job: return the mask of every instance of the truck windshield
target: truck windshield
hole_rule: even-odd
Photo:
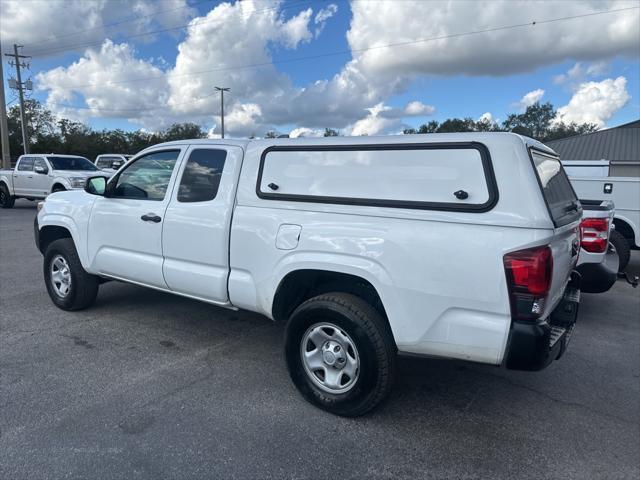
[[[83,157],[73,157],[51,156],[47,157],[52,166],[53,170],[65,170],[88,171],[95,171],[99,169],[87,159]]]
[[[568,224],[580,218],[582,213],[577,197],[561,164],[559,158],[539,152],[531,149],[531,153],[533,161],[543,194],[555,226],[558,227]]]

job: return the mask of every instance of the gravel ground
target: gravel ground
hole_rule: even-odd
[[[540,373],[513,372],[495,367],[440,360],[401,358],[396,386],[390,398],[373,414],[360,419],[344,419],[322,412],[303,401],[290,382],[284,364],[282,350],[283,327],[255,314],[230,311],[139,287],[113,282],[103,285],[94,308],[73,314],[56,309],[48,298],[42,279],[42,259],[33,242],[32,224],[35,204],[18,200],[14,209],[0,212],[0,479],[118,478],[134,479],[223,478],[384,478],[512,478],[640,479],[640,292],[620,280],[608,294],[582,295],[580,322],[566,356]],[[633,252],[631,271],[640,272],[640,252]]]

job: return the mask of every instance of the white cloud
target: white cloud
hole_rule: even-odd
[[[494,122],[494,118],[491,112],[486,112],[480,116],[477,121],[480,122],[492,123]]]
[[[365,109],[370,113],[367,116],[357,121],[352,125],[346,128],[347,133],[353,136],[386,134],[394,132],[400,131],[402,126],[401,117],[403,110],[396,109],[385,105],[381,102],[370,108]]]
[[[73,0],[64,2],[54,0],[44,1],[0,0],[0,10],[3,20],[0,24],[0,35],[5,46],[14,43],[25,45],[24,53],[36,56],[47,56],[60,54],[64,51],[83,50],[88,43],[100,42],[105,38],[121,34],[134,35],[165,27],[169,28],[184,23],[195,14],[196,10],[188,6],[187,0],[168,0],[160,2],[149,0],[123,0],[95,1]],[[140,41],[153,41],[153,35],[136,37]]]
[[[638,56],[640,41],[640,11],[634,10],[543,24],[543,20],[636,6],[638,2],[630,1],[608,0],[604,1],[547,1],[542,10],[539,2],[524,1],[494,2],[442,1],[352,2],[353,16],[347,38],[358,64],[358,68],[369,77],[403,78],[426,74],[505,75],[533,70],[539,67],[568,59],[591,60],[607,59],[619,55]],[[537,21],[536,25],[461,36],[457,34],[529,22]],[[385,45],[404,42],[414,42],[391,48],[381,48]],[[440,38],[432,41],[416,42],[418,39]],[[586,30],[597,34],[584,35]]]
[[[304,127],[299,127],[291,130],[289,134],[290,138],[313,137],[324,137],[324,130],[320,129],[312,129]]]
[[[608,120],[629,101],[630,97],[626,89],[627,80],[622,75],[614,79],[610,78],[599,82],[587,82],[580,85],[567,105],[558,109],[556,120],[568,123],[590,123],[595,124],[600,128],[604,127]]]
[[[609,66],[608,62],[604,61],[596,62],[585,65],[580,62],[575,63],[573,67],[569,69],[566,73],[557,75],[553,78],[553,82],[559,85],[569,83],[574,87],[576,83],[580,83],[584,81],[588,78],[601,76],[607,73]]]
[[[527,93],[517,102],[512,105],[517,107],[523,111],[528,107],[540,101],[545,94],[545,90],[541,89],[537,89]]]
[[[331,4],[321,10],[315,15],[314,22],[316,26],[315,32],[315,36],[318,37],[322,32],[325,26],[327,20],[336,14],[338,10],[337,4]]]
[[[60,67],[41,73],[36,76],[38,90],[49,90],[46,105],[58,114],[80,119],[90,116],[118,116],[133,119],[142,120],[146,117],[156,117],[167,113],[161,109],[166,103],[168,86],[162,70],[146,61],[135,58],[135,51],[127,44],[117,45],[107,40],[99,50],[90,50],[80,59],[67,67]],[[75,96],[81,94],[90,109],[78,109],[62,106],[66,104],[77,103]],[[146,78],[155,77],[144,82],[121,83],[129,79]],[[151,122],[147,124],[153,127],[163,122]]]
[[[404,110],[404,114],[408,116],[415,116],[432,115],[435,111],[435,107],[431,106],[432,105],[427,105],[419,101],[413,101],[408,103]]]
[[[304,42],[309,42],[313,36],[309,29],[309,23],[313,10],[308,8],[286,22],[282,24],[282,33],[285,45],[289,48],[296,48],[299,43]]]
[[[191,120],[209,125],[219,123],[220,101],[212,86],[230,86],[232,91],[225,95],[225,128],[230,136],[260,135],[279,126],[300,126],[314,131],[329,127],[348,132],[375,134],[400,129],[403,117],[433,114],[435,107],[415,101],[396,109],[385,105],[390,97],[403,93],[414,80],[423,75],[504,75],[537,69],[540,65],[569,60],[596,62],[617,55],[638,55],[638,10],[523,28],[409,44],[393,48],[376,48],[390,43],[405,42],[542,19],[574,15],[636,4],[617,0],[597,2],[546,2],[543,16],[536,2],[453,2],[447,1],[351,2],[352,18],[347,37],[353,56],[333,77],[319,79],[305,86],[295,85],[289,76],[278,70],[272,62],[272,49],[293,49],[313,38],[311,30],[320,28],[337,10],[329,6],[314,13],[310,7],[290,14],[293,8],[281,9],[282,0],[244,1],[234,3],[220,3],[204,16],[192,20],[185,37],[177,46],[178,53],[171,70],[159,63],[136,58],[130,46],[117,45],[89,51],[70,67],[44,72],[40,86],[51,89],[49,100],[86,98],[87,104],[113,108],[141,108],[160,105],[164,108],[153,112],[136,112],[130,117],[148,128],[156,129],[173,121]],[[143,82],[98,86],[105,82],[141,78],[156,74],[165,78]],[[109,116],[108,112],[93,110],[92,115]],[[586,28],[599,35],[583,35]],[[363,112],[372,105],[376,106],[364,117]],[[313,64],[300,62],[300,69]],[[95,87],[82,87],[88,83],[96,83]]]

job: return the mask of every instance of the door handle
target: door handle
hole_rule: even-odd
[[[153,213],[149,213],[149,214],[142,215],[141,218],[144,221],[148,221],[152,222],[157,223],[161,222],[161,217]]]

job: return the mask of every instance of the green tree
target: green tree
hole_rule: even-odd
[[[161,133],[161,138],[165,141],[171,141],[191,139],[197,139],[206,138],[206,134],[199,125],[192,123],[185,123],[183,124],[174,124],[170,127]]]
[[[417,132],[418,133],[422,134],[429,133],[436,133],[438,130],[440,125],[438,121],[432,120],[427,123],[420,126]]]
[[[334,137],[339,135],[337,131],[333,129],[329,128],[325,128],[324,135],[322,136],[327,137]]]
[[[520,114],[510,114],[503,123],[504,130],[509,131],[534,138],[534,139],[543,140],[550,129],[553,121],[557,113],[552,104],[549,102],[542,104],[537,102],[526,108],[525,112]]]

